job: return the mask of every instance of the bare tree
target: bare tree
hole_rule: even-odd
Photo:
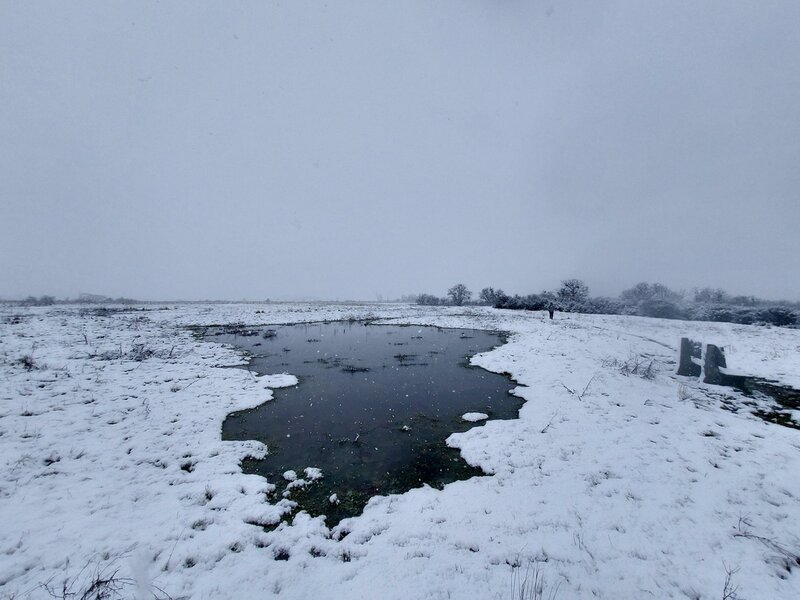
[[[558,297],[560,301],[580,303],[588,299],[589,291],[588,287],[581,279],[569,279],[562,281],[562,285],[558,292]]]
[[[454,305],[460,306],[470,299],[472,295],[471,291],[463,284],[459,283],[450,288],[447,293]]]
[[[487,287],[482,289],[479,295],[479,300],[484,303],[490,305],[495,305],[499,299],[505,296],[505,294],[502,289],[495,290],[495,289],[491,287]]]
[[[655,283],[651,284],[644,282],[640,282],[631,288],[624,290],[620,295],[620,299],[630,302],[642,302],[650,300],[656,300],[677,302],[682,300],[682,294],[674,291],[660,283]]]
[[[723,290],[718,288],[716,289],[707,287],[701,289],[695,288],[694,293],[694,301],[697,303],[707,302],[718,303],[722,303],[727,301],[729,295]]]
[[[653,291],[650,285],[646,282],[639,282],[631,288],[624,290],[620,295],[621,299],[632,302],[637,302],[651,299],[653,296]]]

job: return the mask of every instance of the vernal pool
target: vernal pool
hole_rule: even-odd
[[[248,367],[259,374],[288,373],[298,376],[298,386],[274,390],[274,399],[254,409],[230,414],[222,426],[224,440],[257,440],[267,444],[268,454],[264,460],[247,459],[242,465],[244,472],[259,474],[278,487],[274,493],[298,502],[298,508],[314,515],[326,515],[329,527],[346,517],[359,514],[371,496],[402,492],[424,484],[440,487],[449,482],[484,474],[462,460],[457,450],[446,447],[445,439],[451,434],[484,424],[461,419],[467,413],[484,413],[490,419],[516,419],[522,400],[509,392],[516,386],[509,378],[469,365],[469,357],[502,344],[501,334],[484,331],[334,322],[249,329],[227,327],[208,331],[215,341],[231,344],[253,355]]]

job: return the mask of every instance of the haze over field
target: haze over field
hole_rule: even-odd
[[[284,3],[0,3],[0,297],[89,292],[145,298],[388,298],[421,291],[441,292],[458,280],[477,290],[486,284],[524,293],[552,288],[566,277],[582,277],[596,294],[614,294],[640,280],[657,280],[675,288],[709,285],[764,297],[798,299],[800,152],[800,28],[798,2],[420,2],[410,2]]]

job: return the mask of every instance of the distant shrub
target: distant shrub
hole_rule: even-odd
[[[428,305],[432,306],[444,304],[445,302],[440,298],[436,296],[429,294],[424,293],[417,296],[416,303],[419,305]]]
[[[625,308],[624,304],[611,298],[599,297],[595,298],[590,298],[581,303],[580,303],[578,312],[593,314],[622,314]]]
[[[688,318],[692,320],[698,320],[718,322],[730,322],[740,324],[767,324],[784,327],[797,325],[798,311],[784,306],[769,306],[762,308],[757,308],[749,306],[736,306],[725,304],[700,304],[690,306],[688,312]]]
[[[729,295],[723,290],[718,288],[714,289],[714,288],[707,287],[705,288],[695,288],[694,293],[694,303],[723,303],[729,300]]]
[[[650,299],[639,303],[637,314],[641,316],[670,319],[682,319],[687,317],[686,313],[678,304],[666,300]]]
[[[730,304],[741,306],[756,306],[763,302],[754,296],[750,296],[738,295],[729,298]]]
[[[494,308],[505,308],[510,298],[508,295],[501,291],[496,293],[494,302],[493,303]]]
[[[735,322],[736,312],[734,308],[722,305],[715,305],[717,306],[708,307],[705,312],[706,316],[705,320],[717,322]]]
[[[789,326],[797,324],[798,316],[796,312],[786,307],[778,306],[768,308],[758,311],[758,321],[778,326]]]
[[[545,310],[551,300],[540,295],[534,294],[524,296],[516,295],[509,297],[504,294],[497,299],[494,306],[497,308],[504,308],[520,310]]]
[[[479,295],[479,301],[484,304],[494,306],[498,301],[502,297],[506,296],[502,289],[495,289],[491,287],[487,287],[482,289]]]
[[[52,296],[48,295],[44,295],[37,298],[33,296],[30,296],[21,301],[21,304],[25,306],[50,306],[54,304],[57,300]]]
[[[674,291],[662,284],[658,283],[650,284],[646,282],[641,282],[630,288],[625,290],[620,294],[620,298],[623,302],[635,304],[645,301],[658,300],[676,303],[680,302],[683,298],[683,293]]]
[[[495,308],[516,309],[521,309],[523,308],[520,295],[516,295],[512,296],[504,295],[498,297],[495,302],[494,306]]]
[[[750,308],[739,308],[734,310],[734,318],[733,322],[740,324],[753,324],[757,322],[757,314],[755,310]]]

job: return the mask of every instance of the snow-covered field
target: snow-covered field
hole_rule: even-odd
[[[542,583],[542,598],[719,598],[780,599],[800,598],[800,567],[791,557],[800,553],[800,431],[765,423],[742,410],[737,414],[720,409],[720,395],[736,393],[673,375],[680,336],[725,346],[730,370],[772,378],[800,388],[800,330],[622,317],[557,314],[553,322],[541,314],[477,308],[429,308],[401,305],[215,305],[193,304],[98,316],[75,307],[0,309],[0,598],[49,598],[49,592],[82,592],[95,574],[115,574],[124,597],[221,598],[519,598],[526,574]],[[513,375],[526,402],[517,421],[489,421],[448,439],[469,462],[494,475],[455,483],[441,491],[425,487],[400,495],[372,499],[362,516],[344,521],[332,531],[304,513],[269,531],[290,506],[280,493],[266,497],[276,483],[240,473],[239,460],[268,451],[260,443],[221,442],[221,424],[227,413],[269,401],[274,387],[296,383],[290,373],[257,378],[246,370],[227,368],[246,362],[235,350],[197,339],[184,325],[242,322],[249,325],[376,317],[387,322],[505,330],[511,333],[508,344],[473,359],[479,366]],[[621,366],[654,361],[654,379],[623,373]]]

